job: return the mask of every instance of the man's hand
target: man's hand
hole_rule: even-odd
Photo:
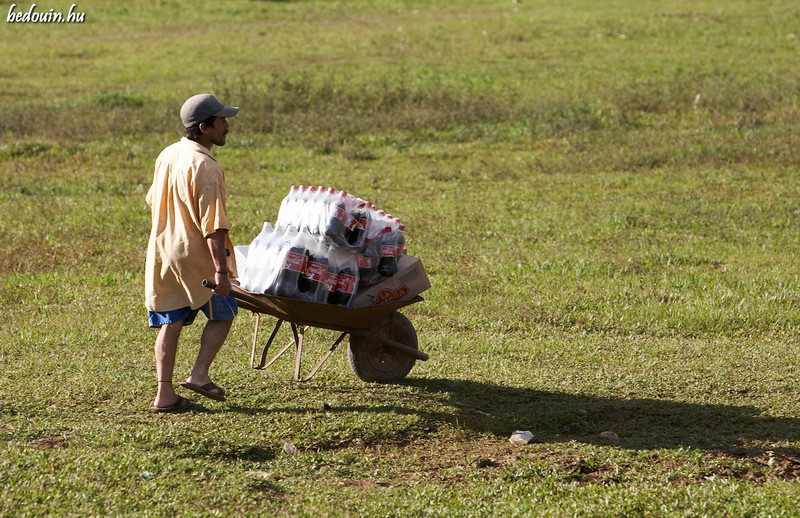
[[[218,295],[223,297],[229,295],[231,291],[231,284],[230,279],[227,273],[221,273],[217,272],[215,275],[215,282],[216,286],[213,292]]]

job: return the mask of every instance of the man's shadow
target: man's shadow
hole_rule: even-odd
[[[800,440],[800,419],[766,416],[756,407],[675,402],[665,399],[619,399],[534,390],[463,380],[414,378],[401,383],[437,395],[435,403],[444,403],[456,409],[453,415],[432,411],[412,411],[429,420],[453,423],[470,430],[508,437],[516,430],[530,430],[538,442],[564,442],[573,440],[586,443],[609,443],[608,434],[601,436],[602,432],[613,432],[618,439],[618,446],[633,449],[650,449],[686,447],[735,453],[739,449],[754,442],[767,443],[787,454],[800,454],[800,450],[785,443]]]

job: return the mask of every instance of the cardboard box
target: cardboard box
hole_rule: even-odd
[[[410,300],[431,287],[430,282],[420,260],[414,256],[403,255],[398,258],[398,273],[378,284],[361,289],[356,294],[352,308],[358,308],[381,305],[404,300]]]

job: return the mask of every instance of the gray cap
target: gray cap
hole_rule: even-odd
[[[180,112],[182,122],[187,129],[212,117],[232,117],[238,113],[239,108],[224,105],[214,96],[210,94],[200,94],[190,97],[183,105]]]

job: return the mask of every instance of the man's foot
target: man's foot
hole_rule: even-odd
[[[157,406],[153,405],[150,409],[151,412],[160,413],[173,413],[182,412],[193,408],[195,403],[191,400],[178,396],[176,402],[171,405],[165,406]]]
[[[204,396],[219,401],[226,401],[226,391],[212,382],[206,384],[201,386],[193,384],[187,381],[180,384],[184,388],[191,390]]]

